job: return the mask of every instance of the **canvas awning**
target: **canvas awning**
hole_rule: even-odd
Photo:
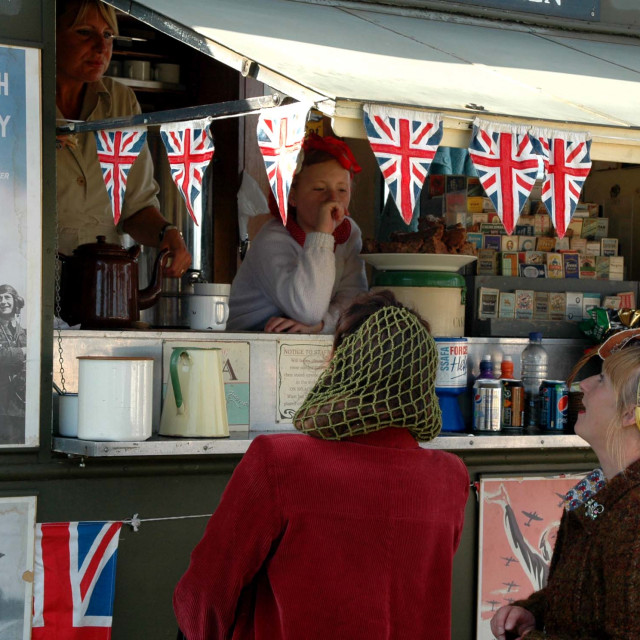
[[[110,0],[112,5],[193,46],[224,63],[296,99],[312,100],[318,109],[333,118],[334,131],[343,136],[363,137],[362,104],[366,102],[401,105],[445,113],[444,145],[466,146],[473,116],[591,132],[593,139],[592,158],[640,163],[640,39],[572,32],[483,21],[394,7],[352,5],[283,0],[144,0],[137,2]]]

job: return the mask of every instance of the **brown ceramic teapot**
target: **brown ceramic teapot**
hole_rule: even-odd
[[[138,256],[141,248],[135,245],[127,250],[116,244],[107,243],[104,236],[97,236],[97,242],[80,245],[74,250],[72,256],[58,255],[62,263],[60,294],[60,316],[71,326],[80,324],[83,329],[116,329],[132,327],[139,319],[139,311],[150,307],[158,300],[162,289],[162,272],[168,258],[169,250],[165,248],[156,258],[150,285],[142,290],[138,291]]]

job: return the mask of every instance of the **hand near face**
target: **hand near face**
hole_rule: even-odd
[[[525,637],[528,632],[535,629],[535,619],[532,613],[522,607],[510,605],[500,607],[491,620],[491,630],[497,640],[520,640]]]
[[[338,201],[329,201],[320,205],[318,213],[318,220],[315,231],[329,233],[333,233],[337,226],[339,226],[348,214],[346,207]]]

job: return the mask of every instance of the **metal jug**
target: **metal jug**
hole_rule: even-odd
[[[164,436],[199,437],[225,437],[229,435],[227,414],[222,367],[222,351],[216,348],[190,347],[174,347],[170,359],[166,396],[162,412],[159,433]]]

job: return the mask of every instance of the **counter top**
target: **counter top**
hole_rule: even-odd
[[[246,452],[253,438],[259,435],[284,432],[250,431],[245,432],[240,431],[231,433],[229,438],[205,439],[172,438],[154,435],[150,440],[134,442],[103,442],[82,440],[73,438],[53,437],[53,451],[73,456],[88,457],[125,457],[216,455],[241,455]],[[448,434],[437,437],[433,442],[420,444],[426,448],[435,448],[455,452],[478,450],[574,449],[590,449],[587,444],[580,436],[550,434],[509,436],[503,435],[479,436],[468,434]],[[286,431],[301,436],[297,432]]]

